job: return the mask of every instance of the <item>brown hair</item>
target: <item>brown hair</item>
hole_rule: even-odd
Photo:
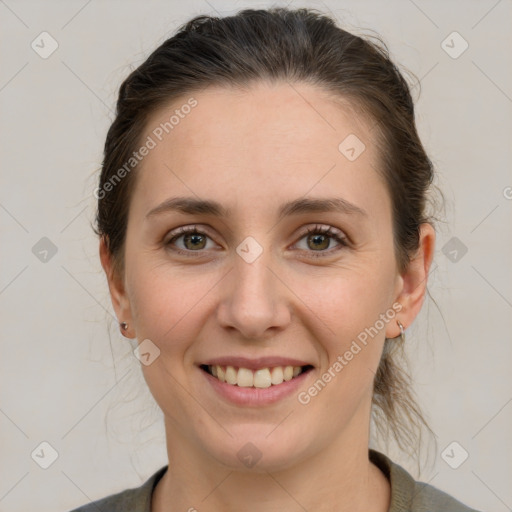
[[[123,256],[129,204],[136,177],[136,171],[129,172],[111,188],[106,186],[139,146],[141,137],[149,116],[162,106],[179,97],[210,86],[245,87],[256,81],[306,82],[318,86],[358,109],[376,128],[380,156],[379,169],[391,197],[392,205],[394,245],[398,269],[403,272],[419,246],[419,226],[425,222],[433,222],[426,215],[427,193],[433,180],[433,166],[423,147],[416,130],[413,102],[407,82],[391,60],[385,43],[377,36],[374,42],[340,29],[332,18],[311,9],[272,8],[267,10],[248,9],[228,17],[197,16],[181,27],[175,35],[164,42],[137,68],[125,79],[120,88],[115,118],[107,134],[99,186],[96,235],[104,237],[117,273],[123,274]],[[415,450],[416,433],[428,426],[413,396],[400,341],[386,339],[380,364],[375,378],[372,405],[378,431],[386,437],[390,430],[401,449]]]

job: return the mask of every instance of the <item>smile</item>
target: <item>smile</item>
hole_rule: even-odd
[[[249,388],[258,388],[262,389],[280,385],[297,377],[303,373],[310,371],[314,367],[310,365],[302,366],[279,366],[269,367],[253,370],[247,368],[241,367],[214,365],[200,365],[201,369],[221,382],[235,386]]]

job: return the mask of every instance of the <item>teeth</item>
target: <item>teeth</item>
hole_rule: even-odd
[[[252,371],[248,369],[244,368],[241,368],[238,370],[236,384],[241,387],[252,387],[254,379]]]
[[[283,381],[283,368],[281,367],[274,367],[271,372],[271,383],[275,385],[277,384],[281,384]]]
[[[273,385],[278,385],[300,375],[302,371],[302,367],[298,366],[295,367],[291,366],[267,368],[263,368],[255,371],[245,368],[236,368],[232,366],[223,367],[218,365],[208,366],[210,373],[221,381],[233,385],[237,385],[240,387],[246,387],[267,388]]]
[[[270,370],[267,368],[261,369],[254,372],[254,387],[259,388],[267,388],[272,385],[271,378]]]
[[[227,383],[229,384],[236,385],[237,383],[237,373],[234,367],[230,366],[227,366],[225,374],[225,378]]]

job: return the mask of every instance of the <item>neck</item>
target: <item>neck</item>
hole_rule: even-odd
[[[168,469],[155,488],[152,500],[152,512],[200,511],[205,512],[233,512],[241,510],[249,512],[275,512],[285,510],[313,510],[320,512],[388,512],[390,503],[390,483],[378,467],[369,461],[368,437],[361,436],[361,429],[337,439],[324,450],[304,459],[289,469],[269,472],[263,469],[242,472],[230,469],[211,460],[206,461],[204,453],[193,443],[181,437],[177,443],[176,431],[171,432],[166,421],[167,444],[170,463]]]

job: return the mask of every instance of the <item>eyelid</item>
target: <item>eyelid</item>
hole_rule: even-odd
[[[164,243],[168,243],[173,239],[182,235],[190,233],[194,233],[196,232],[200,234],[205,234],[211,238],[208,228],[204,226],[200,225],[189,225],[185,226],[181,226],[167,233],[163,240],[164,240]]]
[[[346,238],[345,234],[340,230],[330,225],[323,225],[318,223],[313,225],[309,225],[305,230],[301,232],[300,236],[302,237],[311,233],[316,233],[318,232],[331,235],[332,236],[337,236],[341,238]]]

